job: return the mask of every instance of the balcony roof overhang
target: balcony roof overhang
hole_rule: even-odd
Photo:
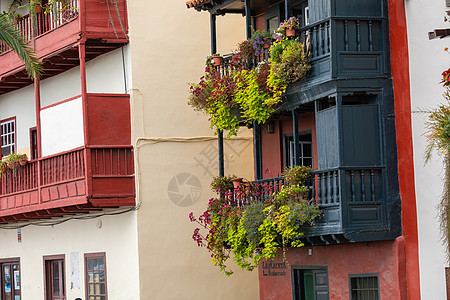
[[[244,14],[245,12],[245,1],[241,0],[192,0],[186,2],[187,8],[194,8],[198,11],[208,11],[211,13],[219,15],[230,14],[237,14],[235,13]],[[250,0],[250,10],[253,12],[274,4],[285,2],[282,0]]]

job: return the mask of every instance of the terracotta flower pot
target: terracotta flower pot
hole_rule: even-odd
[[[210,57],[213,59],[213,64],[216,68],[216,66],[220,66],[222,62],[222,59],[224,59],[220,56],[214,56]]]
[[[233,181],[232,182],[235,189],[241,188],[243,182],[243,178],[235,178],[231,180]]]
[[[29,161],[25,158],[21,158],[19,161],[19,163],[21,166],[25,166],[28,162]]]
[[[286,36],[289,37],[294,37],[296,33],[296,30],[294,29],[286,29]]]
[[[43,13],[42,12],[42,6],[40,4],[36,4],[35,6],[35,10],[37,14]]]

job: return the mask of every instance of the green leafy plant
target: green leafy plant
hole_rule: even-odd
[[[189,216],[191,221],[196,222],[207,232],[206,236],[202,234],[200,227],[194,230],[193,238],[200,247],[206,247],[211,254],[211,262],[218,267],[225,275],[230,275],[234,272],[227,266],[227,260],[232,257],[237,266],[244,270],[251,271],[258,266],[262,259],[272,259],[277,256],[278,250],[283,249],[284,259],[286,247],[299,247],[304,246],[300,240],[303,235],[301,228],[304,224],[313,225],[316,218],[320,217],[322,213],[314,202],[306,199],[308,189],[300,185],[284,185],[279,193],[275,193],[265,202],[258,200],[258,187],[250,184],[241,191],[235,191],[220,198],[211,198],[206,211],[197,219],[192,212]],[[248,203],[244,206],[235,204],[240,203]]]
[[[309,182],[311,178],[311,172],[313,169],[309,166],[294,166],[292,167],[286,167],[283,172],[282,175],[285,179],[286,184],[289,185],[296,185],[305,184],[309,183]]]
[[[309,65],[308,57],[303,48],[303,44],[296,39],[292,40],[281,39],[283,40],[276,41],[270,48],[270,53],[271,75],[273,76],[273,80],[277,79],[286,84],[290,84],[295,82],[304,77],[311,66]]]
[[[235,90],[235,86],[234,79],[230,76],[223,76],[215,69],[207,65],[205,69],[205,74],[200,78],[200,82],[198,84],[192,83],[190,85],[190,95],[188,103],[190,105],[196,110],[201,111],[210,116],[211,128],[230,131],[229,132],[228,136],[236,135],[239,128],[239,122],[236,116],[231,113],[231,108],[238,106],[231,100]]]
[[[445,88],[444,97],[445,103],[441,104],[435,109],[427,112],[428,114],[428,120],[425,124],[427,130],[425,134],[428,141],[425,151],[425,162],[427,163],[431,158],[434,149],[438,154],[443,156],[445,173],[444,178],[443,191],[439,207],[440,211],[440,224],[443,241],[447,249],[447,258],[450,262],[450,68],[442,73],[442,80],[441,82]]]
[[[236,88],[234,94],[234,101],[239,105],[243,112],[243,116],[247,121],[251,120],[255,120],[259,123],[264,123],[271,115],[275,108],[275,105],[282,101],[281,97],[274,97],[272,93],[266,91],[266,87],[261,88],[260,83],[258,80],[258,75],[257,70],[242,70],[236,77]]]
[[[214,177],[210,185],[211,189],[218,194],[224,194],[229,191],[232,191],[234,187],[233,184],[232,180],[237,177],[235,175],[227,176],[220,176],[220,175]]]

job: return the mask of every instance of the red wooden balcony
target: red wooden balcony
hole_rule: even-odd
[[[15,170],[9,170],[3,174],[0,183],[0,223],[5,223],[24,220],[48,218],[52,217],[98,210],[105,208],[124,206],[133,206],[135,202],[133,155],[132,147],[111,146],[107,147],[85,147],[32,161],[25,166]]]
[[[83,0],[68,0],[68,3],[55,14],[51,12],[37,14],[35,34],[33,39],[33,24],[30,15],[23,16],[16,26],[30,42],[34,40],[38,57],[42,60],[44,67],[43,79],[53,76],[79,65],[78,47],[80,42],[84,42],[86,46],[86,61],[122,46],[128,42],[128,28],[126,4],[126,0],[117,0],[117,6],[113,1]],[[0,44],[0,95],[33,83],[25,73],[23,64],[15,53],[11,52],[5,45]]]

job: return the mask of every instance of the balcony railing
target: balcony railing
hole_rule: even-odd
[[[0,186],[0,219],[5,216],[18,215],[23,211],[30,212],[51,208],[60,208],[73,205],[88,204],[97,207],[126,206],[134,205],[134,182],[133,151],[131,146],[93,146],[88,148],[82,148],[55,155],[50,156],[31,161],[26,165],[15,170],[9,170],[1,175]]]
[[[389,232],[386,218],[387,214],[385,201],[386,195],[384,177],[384,167],[363,166],[359,167],[343,167],[311,172],[311,180],[308,187],[307,199],[314,200],[323,211],[323,215],[315,227],[307,229],[306,237],[337,234],[346,234],[350,232],[362,232],[366,231],[381,232]],[[260,180],[245,184],[240,188],[234,191],[233,197],[228,197],[230,204],[242,207],[256,201],[267,202],[274,198],[284,183],[284,177],[273,178]]]
[[[319,57],[330,54],[331,49],[330,26],[330,20],[326,20],[321,22],[320,22],[303,27],[297,30],[297,34],[296,36],[303,44],[304,48],[311,60],[317,57]],[[227,76],[240,69],[251,69],[255,67],[260,63],[269,59],[269,48],[263,50],[263,53],[258,56],[255,56],[252,60],[245,62],[241,65],[237,64],[236,62],[238,54],[230,54],[224,55],[221,65],[216,68],[222,76]]]
[[[49,9],[46,11],[44,6],[42,13],[36,14],[36,19],[34,23],[29,13],[16,22],[15,27],[18,31],[20,31],[27,41],[31,41],[33,37],[33,33],[37,37],[47,32],[55,29],[69,22],[78,17],[78,0],[69,0],[63,3],[57,2],[53,5],[56,5],[55,9]],[[0,54],[9,50],[9,48],[5,44],[1,43],[0,46]]]

